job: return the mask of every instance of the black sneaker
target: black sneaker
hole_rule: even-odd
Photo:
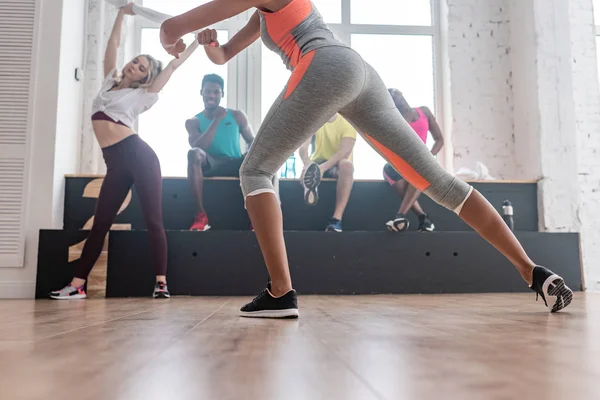
[[[268,289],[265,289],[255,298],[249,303],[243,306],[240,310],[240,316],[244,317],[267,318],[298,318],[299,315],[298,308],[297,294],[295,290],[291,290],[281,297],[277,298],[273,297]]]
[[[153,298],[170,298],[170,293],[169,293],[167,284],[164,282],[156,282],[153,294]]]
[[[419,220],[419,224],[418,231],[423,232],[430,232],[434,231],[435,227],[433,223],[429,218],[427,214],[423,214],[418,216]]]
[[[342,223],[341,220],[338,220],[334,218],[332,218],[331,217],[330,222],[326,228],[326,231],[329,232],[341,232],[343,231],[342,227]]]
[[[302,183],[304,188],[304,200],[307,205],[316,205],[319,199],[318,192],[318,187],[321,181],[321,171],[319,165],[313,162],[307,168],[302,179]]]
[[[388,221],[386,224],[387,229],[392,232],[404,232],[408,230],[409,225],[409,221],[407,217],[403,214],[397,214],[395,218],[395,219]]]
[[[536,292],[536,300],[538,295],[542,297],[546,306],[550,309],[551,312],[556,312],[566,307],[571,303],[573,296],[573,292],[565,283],[562,277],[541,266],[536,266],[533,271],[533,282],[530,288]]]

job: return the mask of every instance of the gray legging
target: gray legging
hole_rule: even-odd
[[[442,168],[398,111],[386,87],[377,73],[352,49],[340,46],[321,47],[302,57],[286,87],[272,106],[261,126],[240,170],[241,185],[244,197],[274,191],[271,179],[288,157],[337,112],[353,124],[366,141],[379,153],[412,185],[443,206],[458,213],[473,189],[470,185],[454,177]]]

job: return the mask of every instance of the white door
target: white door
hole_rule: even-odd
[[[34,39],[36,0],[0,0],[0,267],[22,267],[24,256],[26,175],[28,140],[28,120],[32,62],[32,50]]]

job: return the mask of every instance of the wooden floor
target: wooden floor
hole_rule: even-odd
[[[370,296],[341,297],[305,296],[300,298],[301,316],[300,320],[263,320],[239,318],[236,313],[245,298],[175,298],[166,301],[143,299],[68,301],[0,301],[0,400],[37,399],[117,400],[258,399],[262,400],[319,399],[591,399],[600,398],[600,295],[578,293],[568,311],[550,315],[533,294],[496,295]]]

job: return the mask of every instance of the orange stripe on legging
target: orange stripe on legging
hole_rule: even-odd
[[[265,19],[267,31],[272,40],[281,47],[283,41],[290,33],[297,26],[309,16],[312,10],[312,3],[308,0],[291,0],[293,1],[277,12],[262,12]]]
[[[399,156],[367,134],[365,132],[364,136],[387,160],[410,184],[420,191],[427,189],[431,184],[416,171],[404,160]]]
[[[301,80],[306,72],[314,56],[314,51],[313,51],[303,56],[300,61],[294,70],[288,82],[286,91],[284,97],[285,100],[289,97],[299,84]]]

